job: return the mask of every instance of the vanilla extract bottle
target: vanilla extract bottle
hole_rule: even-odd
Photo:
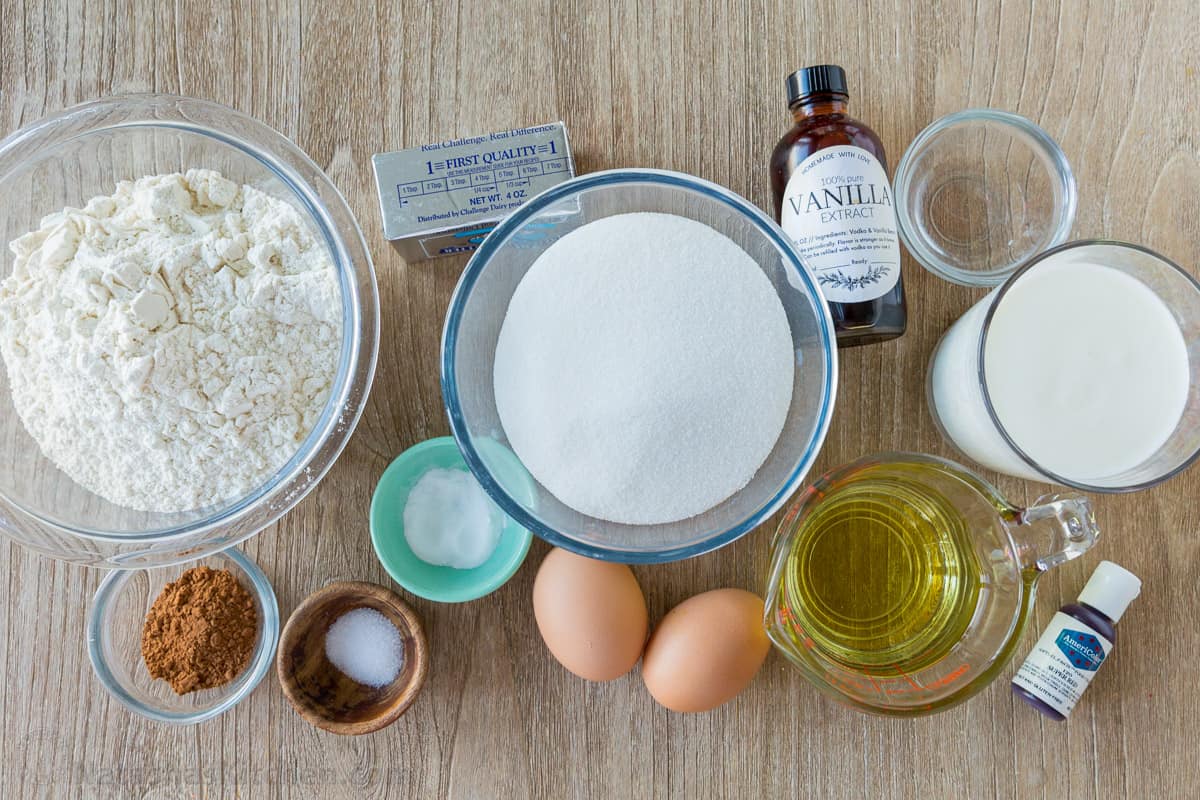
[[[797,248],[803,261],[813,272],[830,309],[840,348],[884,341],[903,335],[907,316],[896,221],[884,149],[877,135],[869,127],[847,115],[848,94],[845,71],[837,65],[821,65],[798,70],[787,79],[788,103],[796,124],[776,146],[770,165],[776,217]]]

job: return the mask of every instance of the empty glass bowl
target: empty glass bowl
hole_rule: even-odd
[[[992,109],[971,109],[944,116],[919,133],[900,160],[894,179],[895,204],[900,235],[912,256],[931,272],[956,284],[983,287],[995,286],[1032,257],[1065,241],[1073,224],[1077,200],[1075,179],[1062,149],[1043,129],[1021,116]]]
[[[94,598],[87,625],[88,654],[97,678],[112,696],[129,710],[156,721],[183,725],[192,724],[216,717],[248,696],[271,668],[280,631],[277,601],[270,583],[261,570],[241,552],[231,549],[185,565],[143,570],[114,570],[104,578]],[[248,665],[239,676],[225,686],[178,695],[166,681],[151,677],[141,656],[141,637],[146,614],[165,585],[179,578],[185,570],[199,566],[228,570],[254,598],[259,620],[257,641]]]
[[[664,562],[693,556],[721,547],[758,526],[780,508],[798,487],[821,449],[834,405],[837,357],[832,322],[817,285],[780,228],[756,207],[720,186],[683,174],[654,170],[616,170],[591,174],[563,183],[533,198],[495,228],[469,262],[453,295],[444,330],[442,352],[442,388],[452,431],[473,474],[506,513],[524,527],[556,545],[590,557],[626,562]],[[612,215],[638,211],[676,214],[708,225],[740,245],[760,267],[778,292],[790,324],[797,364],[791,405],[782,433],[767,460],[747,486],[709,511],[679,522],[657,525],[629,525],[600,520],[572,510],[535,482],[533,497],[527,497],[528,477],[510,468],[514,460],[495,406],[493,364],[500,329],[516,286],[537,258],[557,239],[586,223]]]
[[[328,248],[339,278],[344,323],[337,373],[323,414],[292,459],[247,496],[182,513],[148,513],[117,506],[80,487],[46,459],[26,431],[12,403],[7,372],[0,368],[0,532],[46,555],[96,566],[133,568],[185,561],[232,546],[272,523],[302,499],[332,466],[356,425],[372,381],[378,343],[378,299],[372,263],[362,235],[345,200],[323,172],[295,144],[262,123],[232,109],[206,101],[166,95],[135,95],[106,99],[70,108],[19,130],[0,143],[0,280],[11,274],[14,260],[5,243],[37,227],[42,216],[113,192],[117,181],[202,167],[215,169],[238,183],[249,184],[295,206]]]

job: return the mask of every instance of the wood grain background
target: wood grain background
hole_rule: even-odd
[[[367,505],[374,482],[392,457],[419,440],[447,433],[436,374],[442,316],[464,258],[405,265],[382,240],[369,156],[429,141],[561,119],[567,122],[580,172],[629,165],[682,170],[721,183],[768,209],[767,157],[788,123],[783,76],[807,63],[841,62],[851,75],[853,112],[878,130],[894,163],[918,130],[945,112],[989,105],[1029,115],[1061,142],[1077,173],[1081,194],[1075,236],[1101,235],[1141,242],[1194,269],[1200,268],[1199,16],[1192,0],[1105,2],[1010,1],[721,2],[330,2],[290,0],[191,2],[4,0],[0,6],[0,125],[6,133],[70,104],[113,93],[153,90],[212,98],[258,117],[298,142],[330,175],[354,207],[376,260],[383,310],[380,368],[370,404],[351,444],[327,479],[292,514],[245,545],[275,584],[285,616],[309,592],[334,579],[388,581],[368,545]],[[0,753],[0,795],[7,797],[622,797],[912,797],[1184,798],[1200,796],[1200,629],[1199,470],[1139,495],[1096,499],[1105,537],[1096,550],[1045,579],[1022,655],[1058,604],[1073,599],[1098,559],[1115,559],[1144,578],[1145,590],[1122,622],[1120,647],[1067,724],[1049,723],[1010,698],[1006,677],[965,705],[934,718],[905,721],[868,718],[824,700],[774,654],[748,692],[716,712],[681,717],[654,706],[636,674],[606,685],[588,685],[561,670],[543,649],[529,608],[531,580],[546,546],[536,542],[525,568],[503,590],[482,601],[452,607],[418,601],[433,646],[430,681],[409,714],[372,737],[342,739],[310,729],[287,706],[273,674],[231,714],[194,728],[166,728],[129,715],[100,689],[84,656],[83,619],[101,573],[42,560],[12,544],[0,544]],[[923,369],[938,336],[980,293],[940,282],[906,259],[911,319],[906,338],[844,353],[838,411],[818,469],[886,448],[950,455],[923,405]],[[723,550],[691,561],[636,569],[655,618],[692,593],[721,586],[762,587],[770,525]],[[1006,479],[998,483],[1015,501],[1032,500],[1046,488]]]

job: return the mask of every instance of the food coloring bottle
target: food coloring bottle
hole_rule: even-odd
[[[803,262],[811,269],[828,304],[841,348],[878,342],[902,336],[906,327],[906,303],[902,280],[897,226],[884,149],[877,135],[863,123],[847,115],[848,95],[845,71],[837,65],[823,65],[803,68],[787,78],[788,104],[796,124],[775,147],[770,166],[776,217],[796,246]]]
[[[1013,693],[1045,715],[1056,720],[1065,720],[1114,646],[1116,638],[1114,626],[1129,605],[1140,593],[1141,582],[1136,576],[1113,562],[1102,560],[1080,594],[1077,603],[1065,605],[1055,614],[1050,624],[1012,680]]]

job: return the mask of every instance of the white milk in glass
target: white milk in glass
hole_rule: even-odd
[[[1166,442],[1181,418],[1188,397],[1190,373],[1185,338],[1166,304],[1140,280],[1114,268],[1096,264],[1050,261],[1040,263],[1016,280],[996,308],[983,353],[988,393],[997,417],[1014,442],[1039,466],[1064,478],[1083,483],[1123,473],[1148,459]],[[937,418],[952,441],[972,459],[1001,472],[1034,479],[1046,479],[1013,452],[994,425],[985,407],[978,372],[978,351],[982,327],[994,295],[990,295],[971,308],[944,336],[930,370],[930,394]]]

